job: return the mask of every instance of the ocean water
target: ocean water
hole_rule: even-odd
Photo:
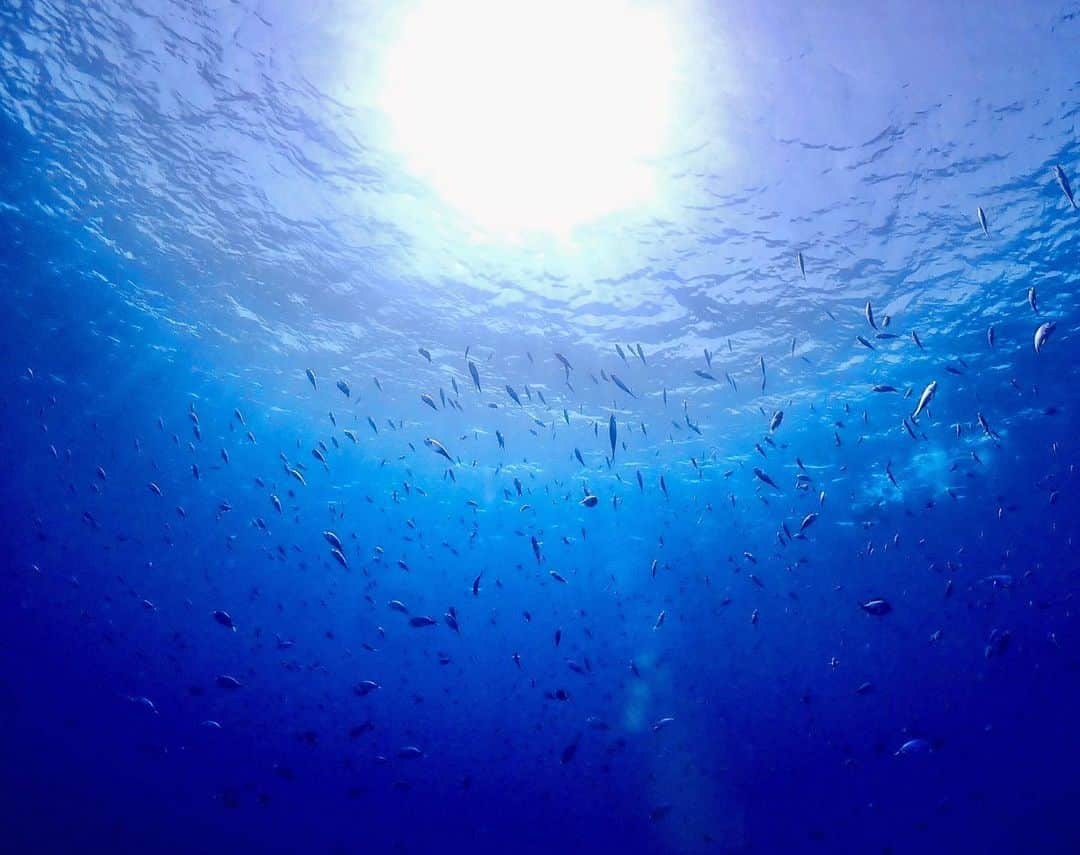
[[[1054,171],[1080,187],[1080,8],[1074,3],[672,4],[673,99],[650,202],[565,217],[567,227],[496,233],[403,159],[374,80],[403,12],[390,4],[5,0],[0,6],[0,404],[0,745],[0,847],[6,852],[1078,852],[1078,802],[1077,449],[1080,216]],[[532,160],[511,174],[542,174],[563,204],[579,177]]]

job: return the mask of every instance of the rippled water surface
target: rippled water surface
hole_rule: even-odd
[[[1080,8],[1073,3],[670,3],[486,7],[497,62],[460,86],[450,72],[469,63],[472,4],[446,5],[422,52],[393,53],[425,6],[317,0],[50,2],[0,2],[0,280],[3,284],[0,651],[4,851],[208,852],[1077,852],[1077,786],[1076,463],[1080,213],[1067,194],[1080,184]],[[434,130],[405,141],[392,76],[429,68],[449,79]],[[543,120],[546,93],[566,76],[572,46],[585,52],[580,116],[561,125]],[[615,68],[619,39],[648,38],[661,20],[665,73],[635,41],[636,61],[591,89],[585,74]],[[523,88],[509,72],[523,50],[540,83]],[[502,95],[468,112],[468,93],[503,81]],[[642,184],[618,178],[632,150]],[[520,19],[527,38],[516,51],[507,30]],[[458,153],[441,173],[422,159]]]

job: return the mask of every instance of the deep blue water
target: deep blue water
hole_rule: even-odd
[[[7,2],[0,5],[0,277],[6,298],[0,340],[0,580],[0,847],[9,852],[1078,852],[1077,494],[1080,217],[1055,179],[1054,166],[1080,186],[1080,7],[1070,3],[829,5],[678,4],[678,107],[658,168],[663,204],[578,222],[568,235],[485,236],[397,159],[367,80],[398,13],[355,3]],[[937,393],[915,421],[916,403],[932,380]],[[1057,324],[1038,354],[1036,328]]]

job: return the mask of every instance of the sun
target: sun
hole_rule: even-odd
[[[447,203],[483,230],[511,236],[534,231],[563,234],[605,215],[647,202],[656,193],[655,161],[666,145],[675,59],[668,22],[660,10],[625,0],[548,0],[542,3],[513,0],[425,0],[406,14],[394,43],[387,50],[382,69],[379,106],[390,118],[395,148],[412,172],[426,180]]]

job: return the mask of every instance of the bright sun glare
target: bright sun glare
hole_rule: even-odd
[[[649,161],[660,153],[666,138],[674,59],[667,22],[659,12],[626,0],[550,0],[541,3],[516,0],[467,0],[453,3],[425,0],[405,17],[398,41],[387,52],[379,105],[391,118],[396,147],[411,169],[480,228],[507,236],[535,230],[566,235],[576,226],[648,200],[655,192],[655,175]]]

